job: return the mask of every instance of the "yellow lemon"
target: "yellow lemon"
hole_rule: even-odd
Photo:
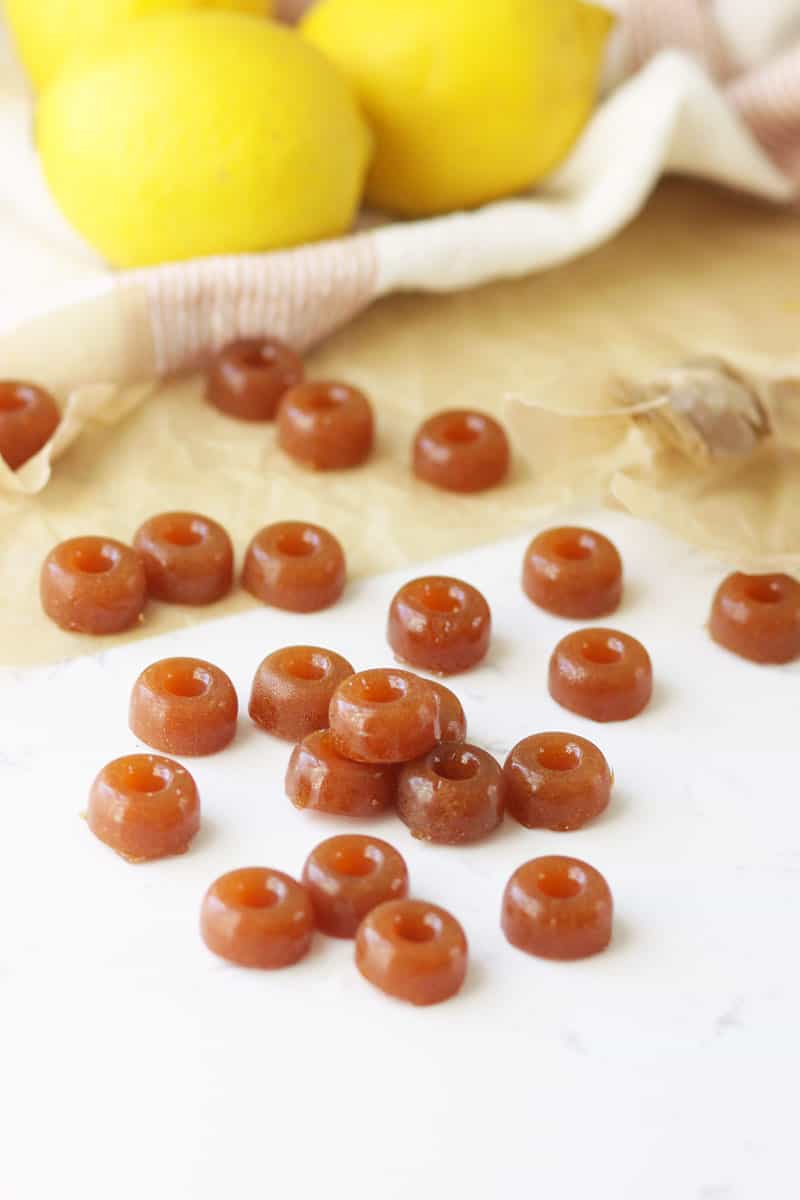
[[[75,52],[85,54],[101,47],[108,34],[130,19],[154,14],[166,10],[209,9],[234,9],[265,16],[274,9],[274,0],[4,0],[5,11],[21,58],[35,86],[39,89],[53,78]]]
[[[288,28],[267,20],[231,13],[166,14],[132,23],[90,64],[74,62],[41,96],[36,130],[44,171],[54,197],[69,220],[112,264],[128,267],[198,256],[282,247],[339,234],[350,226],[360,200],[371,147],[370,134],[345,81],[317,50]]]
[[[572,0],[383,0],[320,0],[301,23],[304,36],[324,51],[351,81],[376,136],[376,151],[366,190],[371,204],[404,215],[424,215],[477,205],[527,188],[556,166],[566,155],[592,111],[604,44],[613,21],[607,10]]]

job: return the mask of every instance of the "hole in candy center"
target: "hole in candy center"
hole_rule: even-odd
[[[429,913],[420,914],[414,913],[402,913],[396,919],[394,929],[399,939],[415,943],[424,943],[433,941],[440,931],[440,923],[435,914]]]
[[[581,652],[584,659],[592,663],[600,665],[609,665],[619,662],[624,654],[622,644],[616,639],[610,638],[603,640],[584,641]]]
[[[279,538],[277,542],[277,548],[280,554],[289,557],[306,557],[311,555],[318,549],[318,537],[313,531],[306,528],[287,530]]]
[[[774,604],[780,602],[783,592],[779,581],[766,577],[756,577],[747,584],[747,596],[756,603],[763,604]]]
[[[450,614],[460,611],[464,605],[463,595],[459,589],[450,584],[443,582],[431,582],[424,585],[422,598],[425,607],[434,612],[446,614]]]
[[[471,415],[453,417],[444,427],[442,433],[443,439],[447,442],[455,445],[472,443],[480,437],[483,431],[483,424],[479,417]]]
[[[540,892],[553,899],[567,899],[572,898],[579,894],[583,887],[584,881],[577,868],[570,866],[555,866],[541,867],[537,875],[536,884]]]
[[[204,671],[188,668],[184,670],[177,669],[170,672],[165,682],[165,689],[172,695],[177,697],[191,699],[200,697],[208,691],[211,683],[209,676]]]
[[[540,766],[546,770],[557,772],[566,772],[577,768],[580,764],[582,756],[579,748],[572,743],[567,743],[552,745],[542,745],[537,752],[537,758]]]
[[[588,534],[572,534],[564,537],[556,543],[554,548],[556,556],[568,561],[583,561],[591,557],[595,549],[593,540]]]
[[[394,702],[404,698],[407,690],[405,682],[396,676],[384,674],[377,674],[362,677],[360,681],[360,691],[364,702],[380,704]]]
[[[462,749],[451,749],[453,750],[439,751],[435,756],[432,763],[433,772],[442,778],[451,781],[466,781],[475,777],[480,769],[480,763],[476,756]]]
[[[117,555],[111,549],[104,547],[89,547],[77,549],[73,555],[73,561],[74,567],[79,573],[96,575],[105,573],[113,569],[117,561]]]

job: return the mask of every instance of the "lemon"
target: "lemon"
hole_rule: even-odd
[[[39,89],[52,79],[75,52],[91,53],[94,48],[100,48],[107,35],[121,24],[133,18],[150,15],[165,10],[210,9],[235,9],[266,16],[274,7],[274,0],[4,0],[4,5],[20,56],[35,86]]]
[[[613,21],[606,10],[571,0],[357,0],[320,0],[301,23],[304,36],[324,51],[352,82],[376,136],[376,151],[366,189],[369,203],[403,215],[426,215],[484,203],[528,187],[554,168],[566,155],[592,111],[605,39]]]
[[[72,65],[43,93],[38,110],[37,135],[44,171],[55,199],[75,228],[114,265],[129,267],[210,254],[256,251],[337,235],[349,227],[359,204],[370,151],[370,134],[346,83],[321,54],[291,30],[271,21],[234,13],[166,14],[134,22],[118,35],[103,57]]]

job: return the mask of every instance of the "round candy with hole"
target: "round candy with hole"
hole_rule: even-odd
[[[424,422],[415,438],[413,448],[413,471],[418,478],[444,490],[462,493],[474,493],[486,490],[502,482],[509,472],[510,450],[508,438],[502,426],[487,414],[475,410],[455,409],[442,411]]]
[[[733,573],[726,578],[718,588],[713,601],[710,620],[710,632],[714,641],[741,657],[760,663],[782,664],[800,657],[800,582],[787,574],[755,574]]]
[[[338,686],[332,698],[329,713],[330,726],[335,744],[342,755],[357,762],[386,763],[406,762],[416,758],[433,748],[440,736],[440,714],[438,697],[426,681],[408,672],[394,669],[374,669],[355,674]]]
[[[306,955],[311,946],[315,924],[311,899],[305,887],[283,872],[261,867],[250,867],[232,871],[218,878],[207,891],[202,904],[200,924],[202,937],[209,949],[224,959],[241,966],[268,969],[282,968],[296,963]]]
[[[301,382],[304,375],[303,363],[299,356],[284,343],[274,337],[240,339],[230,343],[219,352],[211,363],[207,378],[207,397],[213,405],[228,415],[247,421],[271,421],[275,416],[281,399],[288,390]]]
[[[398,814],[416,838],[427,841],[451,845],[479,840],[493,831],[503,820],[505,783],[501,767],[492,756],[478,747],[463,743],[442,743],[420,759],[403,767],[399,775],[396,803]]]
[[[626,720],[638,715],[650,701],[653,683],[651,659],[644,646],[635,638],[615,630],[603,628],[587,628],[569,634],[558,643],[551,657],[549,669],[549,688],[551,696],[566,709],[598,722]]]
[[[352,665],[338,653],[318,647],[292,646],[275,651],[264,659],[258,668],[254,679],[249,707],[249,715],[254,722],[267,732],[290,741],[299,741],[311,733],[327,727],[330,701],[337,685],[354,673]]]
[[[132,548],[110,538],[87,536],[68,540],[57,545],[48,555],[42,567],[40,579],[40,596],[43,609],[47,616],[64,630],[95,635],[108,635],[129,629],[139,621],[146,603],[147,587],[144,566]]]
[[[243,586],[255,597],[266,604],[290,611],[301,612],[319,611],[333,605],[342,595],[346,581],[346,565],[344,553],[338,540],[324,528],[299,521],[286,521],[267,526],[256,535],[247,550],[242,578]]]
[[[530,954],[549,959],[564,960],[580,959],[604,950],[611,940],[613,912],[612,896],[606,880],[595,868],[579,859],[561,856],[544,856],[525,863],[514,872],[507,885],[503,896],[501,922],[506,937],[512,945]]]
[[[391,806],[396,796],[397,773],[396,766],[352,761],[341,754],[330,730],[326,729],[309,734],[295,746],[289,761],[285,783],[287,796],[297,808],[351,818],[371,817]]]
[[[389,995],[418,1006],[440,1003],[457,994],[465,980],[468,961],[467,939],[459,922],[447,911],[426,901],[403,899],[386,902],[373,909],[359,926],[356,938],[356,964],[363,977]]]
[[[394,847],[378,838],[354,834],[331,837],[318,845],[310,854],[303,869],[302,880],[312,900],[318,928],[328,935],[341,938],[353,938],[362,920],[379,904],[404,897],[408,890],[408,872],[404,859]]]
[[[137,754],[116,759],[105,766],[94,781],[90,792],[87,821],[92,833],[121,856],[131,862],[147,861],[185,852],[200,826],[200,804],[195,780],[184,767],[168,758],[146,754]]]
[[[623,570],[621,558],[614,544],[607,538],[593,530],[579,527],[560,527],[544,531],[535,537],[525,553],[523,572],[523,588],[530,599],[541,608],[561,616],[583,620],[593,619],[610,614],[619,606],[622,593]]]
[[[188,512],[171,512],[152,517],[139,528],[134,539],[134,547],[144,564],[149,594],[154,598],[167,603],[194,605],[210,604],[226,596],[232,587],[234,559],[233,548],[230,537],[220,524],[202,515]]]
[[[359,390],[342,383],[321,381],[301,384],[285,394],[279,409],[277,423],[279,445],[292,459],[309,468],[322,471],[352,468],[361,464],[369,457],[374,441],[374,421],[372,407],[366,396]]]
[[[16,471],[44,447],[54,434],[60,422],[60,412],[55,401],[49,392],[31,383],[10,380],[0,382],[0,456],[11,470]]]
[[[145,669],[134,684],[130,702],[129,723],[134,735],[148,745],[165,753],[186,756],[201,756],[215,753],[225,748],[235,737],[238,712],[236,692],[228,676],[216,666],[199,659],[180,657],[157,661]]]
[[[416,667],[442,674],[461,672],[474,666],[486,656],[491,638],[491,613],[487,602],[481,592],[469,584],[455,578],[442,576],[427,576],[410,581],[399,590],[391,602],[387,634],[390,645],[400,660]]]
[[[577,829],[606,809],[610,799],[613,776],[605,757],[594,743],[577,735],[559,732],[544,732],[522,739],[512,750],[505,761],[506,805],[509,813],[521,824],[529,828],[544,828],[560,831]]]

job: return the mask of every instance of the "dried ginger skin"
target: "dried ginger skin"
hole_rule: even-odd
[[[773,432],[769,412],[756,383],[721,360],[707,358],[663,370],[640,389],[628,387],[624,403],[643,406],[633,419],[647,425],[663,439],[700,466],[724,458],[744,458],[754,453]]]

